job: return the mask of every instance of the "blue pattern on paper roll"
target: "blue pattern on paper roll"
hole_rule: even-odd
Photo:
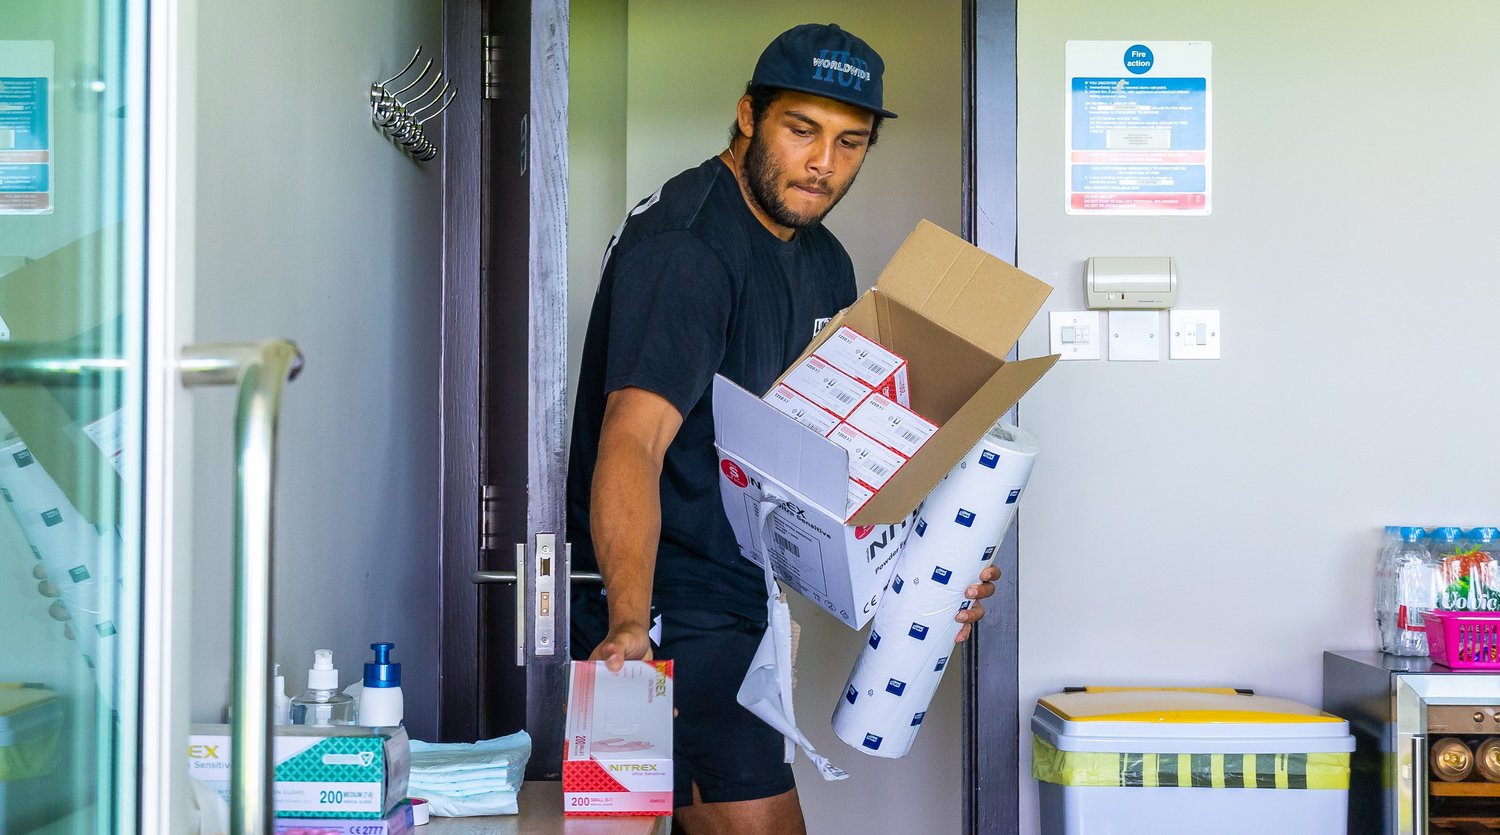
[[[1013,504],[1017,502],[1021,493],[1021,489],[1017,488],[1010,491],[1007,499],[1006,504]]]
[[[980,582],[981,571],[998,557],[998,549],[1019,503],[1006,503],[1010,495],[1019,498],[1035,458],[1034,443],[1009,426],[982,440],[926,497],[913,525],[918,535],[909,539],[888,574],[867,638],[847,683],[861,695],[856,705],[840,700],[833,716],[833,729],[840,739],[866,755],[895,759],[908,754],[924,720],[927,706],[955,652],[952,641],[963,624],[952,615],[965,609],[980,610],[964,593],[970,584]]]
[[[846,701],[850,704],[854,704],[858,697],[858,693],[855,687],[851,685],[847,690],[845,696]]]
[[[868,644],[873,649],[878,649],[881,639],[879,633],[872,629]]]

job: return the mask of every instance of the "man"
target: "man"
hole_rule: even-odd
[[[573,607],[573,655],[607,661],[612,670],[628,659],[671,658],[675,663],[675,826],[688,833],[802,833],[805,827],[780,735],[735,702],[736,692],[767,626],[762,570],[741,557],[720,502],[712,417],[711,380],[719,372],[750,391],[763,392],[797,358],[823,322],[856,300],[855,276],[848,254],[820,221],[849,190],[889,111],[883,109],[883,60],[869,45],[834,25],[806,25],[784,32],[765,49],[737,109],[726,151],[675,177],[633,209],[606,249],[601,281],[588,325],[579,381],[568,484],[570,537],[579,568],[598,566],[604,577],[604,594],[580,596]],[[997,569],[967,591],[975,601],[991,596]],[[959,614],[962,641],[984,610],[978,604]]]

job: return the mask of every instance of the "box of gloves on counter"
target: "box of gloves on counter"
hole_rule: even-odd
[[[871,290],[833,319],[769,393],[749,392],[721,376],[714,380],[714,414],[722,501],[743,556],[762,566],[768,554],[778,578],[854,629],[868,622],[911,525],[914,510],[943,477],[1058,359],[1057,355],[1007,362],[1005,358],[1052,288],[925,220],[894,255]],[[878,380],[871,386],[851,364],[863,361]]]

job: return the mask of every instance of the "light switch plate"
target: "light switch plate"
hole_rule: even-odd
[[[1161,355],[1160,312],[1155,310],[1135,311],[1115,311],[1108,312],[1109,356],[1110,361],[1158,361]]]
[[[1168,340],[1169,344],[1169,357],[1174,360],[1185,359],[1204,359],[1217,360],[1221,358],[1221,333],[1220,310],[1180,310],[1174,309],[1169,312]]]
[[[1101,356],[1101,347],[1103,336],[1100,325],[1100,314],[1096,311],[1057,311],[1049,313],[1050,343],[1050,353],[1060,355],[1061,360],[1099,360]]]

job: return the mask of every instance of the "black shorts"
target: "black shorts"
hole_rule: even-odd
[[[661,643],[654,657],[674,661],[674,702],[679,714],[674,723],[674,806],[692,805],[692,785],[696,783],[703,802],[729,802],[759,799],[782,794],[794,788],[792,766],[784,762],[784,740],[782,735],[736,702],[736,694],[767,626],[764,621],[753,621],[725,611],[678,610],[661,612]],[[584,660],[607,634],[607,608],[598,593],[581,594],[573,603],[570,652],[575,660]]]

